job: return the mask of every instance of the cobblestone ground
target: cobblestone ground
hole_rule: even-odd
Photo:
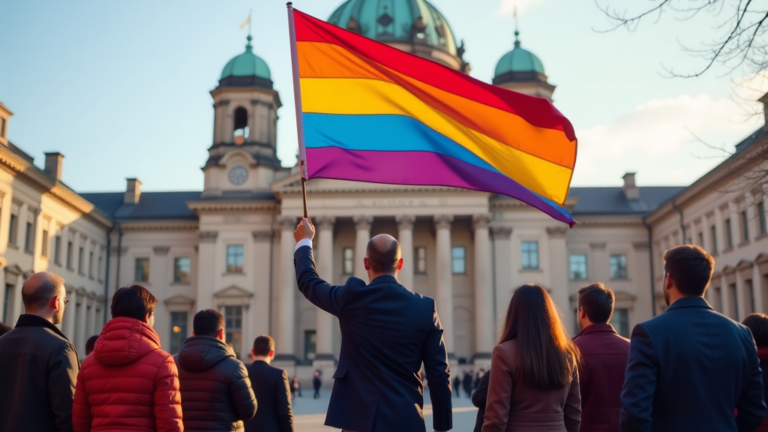
[[[321,391],[321,399],[312,399],[312,392],[303,392],[303,397],[296,397],[293,402],[295,428],[296,432],[327,432],[338,430],[323,425],[330,396],[330,389]],[[477,410],[471,403],[470,399],[463,396],[459,398],[454,397],[453,406],[454,432],[471,432],[474,427]],[[427,391],[425,397],[425,420],[427,431],[431,431],[432,424],[431,407]]]

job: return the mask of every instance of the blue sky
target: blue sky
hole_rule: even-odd
[[[247,32],[238,27],[253,8],[254,51],[267,62],[284,105],[279,112],[278,153],[285,166],[295,163],[296,135],[285,1],[206,0],[58,1],[20,1],[0,0],[0,100],[15,113],[9,125],[9,138],[42,164],[44,151],[59,151],[65,155],[64,181],[77,191],[123,191],[126,177],[139,177],[146,190],[201,190],[203,182],[202,170],[212,138],[213,114],[210,95],[227,60],[243,51]],[[665,78],[662,65],[693,72],[703,64],[683,52],[679,43],[694,45],[712,38],[713,21],[680,22],[672,17],[642,23],[636,31],[596,32],[610,25],[592,0],[433,0],[433,4],[445,15],[458,39],[465,39],[473,77],[490,82],[497,60],[512,47],[514,26],[511,10],[518,6],[522,46],[540,56],[551,82],[557,85],[554,104],[574,123],[579,139],[579,154],[573,185],[619,185],[624,172],[637,171],[640,185],[688,184],[720,161],[719,155],[695,140],[694,135],[712,144],[731,147],[763,122],[744,113],[758,108],[733,97],[746,91],[733,83],[743,80],[742,71],[731,72],[718,68],[698,79]],[[343,1],[339,0],[295,0],[295,7],[325,20]],[[619,2],[631,8],[643,8],[650,3],[640,0]],[[749,92],[744,97],[755,99],[760,92]],[[762,89],[762,80],[751,85]]]

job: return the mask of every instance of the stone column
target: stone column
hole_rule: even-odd
[[[88,293],[86,305],[90,304],[90,309],[86,308],[87,313],[86,332],[86,340],[92,336],[96,334],[95,328],[96,306],[96,297],[94,293]]]
[[[765,313],[764,302],[763,294],[762,277],[760,270],[760,266],[756,263],[754,263],[752,269],[752,284],[754,292],[755,304],[755,312]]]
[[[486,360],[489,366],[495,333],[493,318],[493,290],[491,248],[489,234],[489,227],[491,218],[489,214],[473,215],[474,239],[474,274],[475,312],[475,353],[474,357],[476,369],[478,366],[477,360]]]
[[[732,299],[730,296],[730,287],[728,283],[728,279],[726,274],[722,272],[721,277],[721,300],[722,314],[733,319],[736,317],[731,316],[732,306],[733,302],[737,299]]]
[[[563,226],[549,227],[546,230],[549,238],[548,245],[548,249],[549,257],[548,264],[550,268],[550,282],[551,296],[554,302],[561,312],[562,317],[566,327],[570,331],[574,321],[573,312],[570,306],[570,301],[568,289],[568,262],[566,240],[568,229],[564,224]]]
[[[293,234],[297,224],[297,217],[282,216],[278,220],[281,232],[280,263],[280,274],[278,288],[275,293],[278,301],[276,328],[276,353],[275,360],[295,364],[296,359],[294,337],[295,337],[294,324],[296,319],[295,314],[295,282],[296,278],[293,258],[294,258],[295,241]]]
[[[75,321],[76,309],[77,295],[74,289],[69,286],[65,286],[66,292],[66,297],[69,301],[65,308],[63,320],[64,327],[63,332],[73,344],[76,336],[76,319]]]
[[[714,217],[715,232],[716,236],[713,240],[715,241],[717,246],[717,251],[715,248],[711,248],[711,252],[714,253],[719,254],[728,247],[727,244],[726,239],[724,219],[722,210],[719,207],[715,209],[715,219]]]
[[[494,259],[495,296],[494,300],[495,306],[492,317],[494,325],[492,335],[495,341],[500,332],[500,320],[503,318],[512,295],[513,285],[512,287],[511,268],[515,268],[512,262],[511,253],[511,240],[512,228],[504,226],[495,226],[491,228],[491,233],[493,237]]]
[[[320,277],[333,285],[334,278],[333,263],[333,240],[335,217],[323,216],[317,218],[315,222],[318,229],[318,241],[316,258],[318,262],[318,272]],[[316,309],[317,319],[317,335],[316,356],[315,361],[330,361],[332,364],[334,360],[333,349],[333,316],[319,308]],[[327,376],[324,372],[323,376]]]
[[[356,240],[355,249],[354,276],[368,282],[368,277],[367,272],[364,267],[364,259],[366,256],[367,245],[370,239],[370,231],[373,218],[372,216],[363,215],[354,217],[354,220],[356,228]]]
[[[414,275],[416,263],[415,260],[413,238],[413,226],[415,222],[415,216],[409,215],[396,216],[399,230],[398,235],[398,240],[401,246],[402,256],[404,263],[403,267],[398,276],[400,284],[411,290],[414,290]]]
[[[76,324],[77,328],[75,341],[73,342],[78,352],[84,354],[85,348],[85,343],[87,339],[86,333],[87,303],[87,294],[83,288],[80,288],[75,292],[80,301],[81,306],[76,318],[77,323]]]
[[[195,305],[199,310],[208,309],[214,309],[213,295],[215,291],[215,273],[221,274],[225,272],[225,268],[217,268],[215,264],[217,262],[216,257],[216,252],[218,233],[217,231],[198,231],[199,242],[198,246],[197,267],[198,274],[197,283],[197,296]],[[226,265],[225,260],[221,260],[222,264]],[[132,271],[132,267],[126,270]]]
[[[453,304],[452,278],[453,276],[452,267],[451,244],[451,223],[454,217],[450,215],[436,215],[434,219],[436,231],[436,254],[437,258],[436,285],[436,306],[439,318],[444,330],[444,340],[448,353],[449,359],[454,359]]]

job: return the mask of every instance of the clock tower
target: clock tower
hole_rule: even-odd
[[[261,58],[254,54],[249,34],[244,52],[231,59],[223,69],[218,85],[211,93],[214,103],[214,128],[213,143],[209,150],[209,157],[203,169],[205,176],[203,197],[214,197],[232,194],[250,193],[269,189],[269,184],[275,180],[275,172],[282,167],[276,153],[276,143],[277,111],[281,104],[278,92],[274,90],[268,66]]]

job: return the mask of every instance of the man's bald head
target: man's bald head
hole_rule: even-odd
[[[22,288],[22,299],[26,310],[31,311],[40,311],[45,309],[53,298],[55,296],[64,294],[64,280],[60,277],[54,274],[45,272],[40,272],[34,274],[27,279]]]
[[[367,248],[367,255],[369,266],[374,273],[381,274],[394,274],[401,256],[401,249],[397,240],[393,237],[387,234],[381,234],[372,238],[369,242]]]

